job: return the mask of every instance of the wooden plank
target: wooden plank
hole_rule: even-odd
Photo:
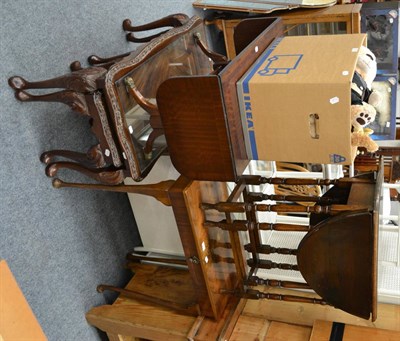
[[[265,341],[288,341],[286,340],[295,341],[308,341],[310,337],[311,333],[311,328],[306,326],[301,326],[290,324],[277,322],[273,321],[270,325]]]
[[[344,325],[343,341],[361,340],[366,341],[383,341],[400,340],[400,332],[375,328],[364,327],[351,325]],[[333,322],[317,320],[314,325],[310,339],[310,341],[323,341],[328,340],[331,334]]]
[[[93,308],[86,314],[86,318],[89,323],[103,331],[116,337],[123,340],[127,337],[136,337],[153,340],[187,340],[186,336],[189,332],[197,317],[183,315],[173,310],[156,305],[150,305],[145,302],[141,302],[128,298],[123,295],[119,296],[113,305],[105,305]],[[138,271],[125,288],[135,290],[139,287],[142,289],[146,286],[144,278],[146,274],[151,275],[154,266],[144,265],[139,264],[135,267]],[[152,283],[150,283],[150,288],[146,288],[148,292],[154,291],[165,298],[158,288],[152,288]],[[185,274],[184,277],[177,276],[176,280],[181,282],[186,280]],[[177,294],[173,294],[169,298],[173,299]],[[155,276],[154,281],[160,281]],[[139,271],[143,271],[142,275]],[[180,283],[182,285],[189,285]]]
[[[393,341],[400,340],[400,332],[381,329],[375,329],[364,327],[354,326],[350,325],[346,325],[344,330],[343,341],[361,340],[366,341]]]
[[[331,334],[332,328],[332,324],[334,323],[327,321],[322,321],[318,320],[314,322],[312,332],[310,337],[310,341],[322,341],[329,340]]]
[[[253,340],[255,341],[262,340],[266,337],[270,323],[269,321],[263,318],[256,318],[249,316],[241,315],[238,320],[234,329],[232,335],[229,339],[229,341],[242,341],[244,340],[249,341]]]
[[[0,260],[0,340],[3,341],[11,340],[42,341],[47,340],[47,338],[43,332],[33,312],[17,283],[15,278],[12,273],[5,260]]]
[[[148,296],[157,298],[169,302],[174,302],[185,306],[195,304],[197,301],[197,294],[194,290],[190,274],[187,269],[180,269],[172,267],[163,266],[159,266],[151,264],[131,264],[131,268],[136,273],[126,287],[126,289],[145,294]]]
[[[349,324],[377,328],[400,331],[400,305],[378,304],[377,320],[373,322],[356,317],[342,311],[331,306],[325,306],[302,303],[297,303],[277,301],[267,300],[248,300],[242,314],[257,317],[262,317],[272,321],[277,321],[308,326],[312,326],[315,320],[335,321]],[[269,291],[284,294],[293,294],[293,290],[276,289]]]
[[[113,305],[106,305],[93,308],[86,314],[87,321],[92,325],[110,334],[132,336],[138,337],[151,340],[169,341],[174,341],[187,340],[186,336],[189,332],[196,318],[191,316],[186,316],[179,314],[167,309],[143,304],[133,300],[121,298]]]
[[[132,336],[117,335],[115,334],[107,333],[107,338],[108,336],[109,341],[145,341],[145,340],[140,338],[136,338]]]
[[[234,298],[229,301],[227,307],[222,313],[221,319],[217,321],[213,319],[183,315],[169,309],[145,304],[125,297],[122,294],[113,305],[106,305],[93,308],[86,314],[87,321],[92,325],[104,331],[111,336],[113,341],[129,341],[145,339],[147,340],[174,341],[193,340],[197,341],[222,340],[227,340],[231,333],[230,324],[235,323],[242,309],[245,302],[238,304],[238,300]]]
[[[193,340],[198,341],[222,340],[224,341],[228,340],[232,332],[238,318],[242,310],[246,300],[240,300],[238,304],[238,298],[231,298],[226,307],[224,311],[220,320],[216,321],[212,319],[205,318]],[[191,340],[189,336],[187,340]]]
[[[232,334],[238,319],[241,315],[244,308],[247,300],[245,299],[240,299],[239,303],[237,305],[235,310],[231,312],[229,316],[227,316],[227,320],[220,334],[219,340],[228,340],[231,336]]]

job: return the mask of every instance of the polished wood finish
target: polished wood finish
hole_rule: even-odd
[[[122,185],[111,186],[96,184],[82,184],[66,183],[58,179],[54,180],[54,187],[69,187],[127,192],[150,195],[167,205],[171,205],[174,213],[185,256],[184,262],[171,259],[164,261],[159,258],[155,259],[147,257],[129,256],[129,260],[157,261],[161,263],[186,264],[192,280],[192,286],[196,294],[196,301],[199,306],[200,314],[206,316],[217,319],[221,318],[229,301],[233,299],[232,295],[221,292],[225,290],[233,291],[237,288],[244,272],[244,262],[239,266],[243,269],[238,271],[237,258],[233,256],[242,252],[238,247],[235,251],[230,241],[234,240],[238,246],[239,237],[236,231],[223,231],[216,227],[204,228],[204,222],[208,220],[221,219],[224,215],[212,212],[205,215],[201,207],[201,203],[204,199],[209,202],[225,200],[229,197],[225,183],[192,181],[182,176],[175,181],[164,181],[157,184],[129,186]],[[128,267],[135,266],[134,262],[129,262]]]
[[[358,203],[368,206],[368,212],[348,212],[333,218],[320,221],[311,215],[311,220],[316,223],[313,230],[307,234],[299,246],[298,260],[300,268],[307,282],[325,282],[320,276],[310,270],[310,266],[316,259],[304,261],[311,250],[326,249],[319,259],[319,264],[314,263],[316,267],[329,265],[331,276],[330,285],[321,285],[314,291],[325,296],[328,302],[340,304],[343,310],[366,319],[371,318],[373,322],[377,317],[377,273],[378,239],[379,219],[381,196],[384,172],[383,159],[381,158],[378,172],[375,180],[371,175],[369,183],[357,183],[353,185],[347,199],[349,204]],[[326,242],[336,244],[338,248],[331,252],[326,252],[329,247]],[[337,285],[343,285],[344,290],[339,294],[337,290]],[[345,267],[342,259],[346,253]],[[334,259],[335,263],[326,258],[329,253],[329,259]],[[326,195],[333,195],[328,191]]]
[[[192,275],[195,289],[198,294],[200,309],[205,316],[211,316],[215,318],[220,318],[231,296],[219,293],[220,289],[226,289],[233,290],[236,286],[236,277],[235,266],[232,264],[214,262],[210,254],[209,240],[211,239],[223,242],[229,241],[229,234],[218,230],[217,228],[205,230],[203,226],[205,218],[200,207],[201,200],[217,200],[228,197],[224,184],[212,183],[201,183],[180,177],[170,191],[170,197],[178,229],[182,242],[189,269]],[[228,254],[232,252],[228,249]]]
[[[213,62],[213,66],[214,70],[217,70],[227,65],[229,61],[228,60],[225,56],[217,53],[207,48],[206,44],[204,43],[200,34],[195,34],[194,37],[195,43],[198,45],[205,55],[209,57]]]
[[[89,149],[87,153],[82,153],[64,150],[55,150],[44,152],[40,157],[40,161],[46,164],[52,163],[59,157],[60,157],[72,160],[83,165],[98,167],[103,167],[106,163],[99,144],[93,146]]]
[[[276,19],[272,18],[263,18],[258,17],[253,19],[249,18],[245,20],[238,22],[235,28],[235,34],[233,35],[232,48],[234,48],[235,52],[234,54],[230,54],[228,58],[233,58],[240,54],[250,44],[264,31],[266,27]],[[283,35],[283,31],[277,35]]]
[[[290,302],[318,304],[325,305],[327,304],[324,300],[316,298],[310,298],[298,295],[285,295],[270,293],[266,293],[259,290],[249,289],[247,289],[241,296],[248,299],[264,299],[282,301]]]
[[[248,212],[252,210],[260,212],[273,212],[284,213],[288,212],[299,213],[331,214],[337,214],[342,212],[358,210],[366,210],[369,208],[364,205],[330,205],[322,206],[318,205],[312,206],[295,206],[287,204],[269,205],[271,204],[254,204],[242,202],[234,203],[221,202],[215,204],[203,203],[202,206],[203,209],[211,209],[216,210],[220,212],[239,213]]]
[[[221,229],[231,231],[245,231],[250,230],[252,222],[245,220],[234,220],[231,222],[229,222],[225,219],[218,221],[208,221],[208,220],[204,222],[204,227],[218,227]],[[292,224],[272,223],[262,223],[258,222],[255,227],[259,230],[268,230],[285,231],[289,231],[306,232],[310,230],[310,226]]]
[[[46,166],[45,171],[46,175],[50,177],[56,176],[59,170],[63,168],[77,171],[101,183],[112,185],[116,185],[121,183],[125,177],[123,170],[117,168],[113,166],[108,166],[100,168],[90,168],[75,162],[57,161],[58,162],[51,163]]]
[[[300,270],[309,285],[321,296],[335,306],[355,315],[369,319],[372,310],[373,288],[372,268],[376,266],[373,261],[373,240],[374,236],[373,229],[372,212],[362,212],[360,213],[348,213],[329,220],[325,223],[318,224],[301,242],[297,256]],[[310,254],[318,255],[318,257],[310,257]]]
[[[14,90],[37,89],[62,88],[62,89],[71,90],[80,93],[84,93],[97,90],[96,80],[100,77],[104,76],[106,72],[106,69],[99,67],[90,68],[74,71],[69,74],[43,81],[34,82],[30,82],[19,76],[14,76],[9,79],[9,84]]]
[[[233,159],[230,148],[229,137],[227,133],[219,81],[216,76],[207,76],[209,77],[172,78],[163,83],[158,90],[157,99],[161,114],[167,143],[173,164],[180,173],[192,179],[209,179],[223,181],[230,181],[236,177],[235,170],[232,165]],[[198,121],[201,116],[201,122]]]
[[[295,282],[291,281],[287,281],[273,280],[263,279],[256,276],[251,276],[245,281],[246,285],[254,286],[261,285],[271,287],[288,288],[292,289],[296,288],[297,289],[310,289],[310,287],[308,284]]]
[[[163,31],[147,37],[143,37],[139,38],[135,37],[132,32],[141,32],[154,29],[166,27],[172,27],[174,28],[182,26],[189,18],[186,14],[179,13],[167,16],[151,23],[138,26],[133,26],[131,20],[127,19],[123,20],[123,30],[131,32],[126,35],[127,40],[132,42],[139,43],[148,42],[155,38],[159,37],[159,36],[168,31]]]

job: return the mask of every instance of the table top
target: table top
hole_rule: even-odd
[[[297,257],[299,268],[301,273],[311,288],[325,300],[336,307],[357,316],[374,321],[377,316],[377,264],[378,242],[379,216],[382,193],[383,173],[383,160],[380,160],[380,168],[374,182],[362,184],[358,183],[352,185],[347,198],[347,204],[363,204],[367,209],[353,212],[345,212],[336,216],[322,220],[314,225],[312,230],[303,238],[299,246]]]
[[[181,176],[169,191],[171,202],[189,270],[192,276],[193,283],[199,299],[200,311],[206,316],[220,318],[231,296],[224,294],[220,290],[234,290],[237,284],[237,274],[235,266],[232,262],[233,256],[230,241],[233,235],[216,227],[204,228],[205,219],[217,219],[221,218],[219,214],[210,212],[206,217],[200,206],[202,202],[217,202],[225,200],[228,196],[226,184],[221,182],[205,182],[193,181]]]

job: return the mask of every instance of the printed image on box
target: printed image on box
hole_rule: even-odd
[[[267,63],[265,67],[257,72],[262,76],[271,76],[277,74],[288,74],[292,70],[296,69],[302,57],[302,54],[296,54],[292,55],[275,55],[267,59]]]
[[[354,160],[356,148],[351,146],[350,96],[351,81],[360,46],[366,43],[366,34],[351,34],[347,35],[305,36],[285,37],[276,39],[262,54],[237,84],[237,88],[246,148],[249,158],[256,160],[266,160],[296,162],[349,164]]]

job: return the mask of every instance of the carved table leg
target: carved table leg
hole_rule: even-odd
[[[33,89],[56,88],[68,89],[80,92],[87,92],[96,90],[97,88],[96,80],[104,75],[108,71],[104,68],[100,67],[95,67],[80,69],[76,62],[72,64],[79,69],[77,70],[65,75],[58,77],[41,81],[34,82],[30,82],[19,76],[14,76],[8,79],[9,85],[15,90]]]
[[[71,107],[71,109],[79,113],[80,114],[88,116],[89,114],[85,98],[83,94],[73,91],[69,90],[65,90],[48,94],[42,95],[33,95],[21,90],[15,91],[15,97],[19,100],[24,102],[29,101],[59,102],[63,103]]]
[[[96,145],[91,147],[87,153],[81,153],[72,151],[64,150],[54,150],[48,151],[43,153],[40,158],[41,162],[48,164],[54,162],[54,159],[59,157],[66,158],[87,166],[92,167],[100,168],[101,167],[105,167],[106,163],[105,163],[103,154],[100,148],[100,145]]]
[[[125,176],[123,170],[116,168],[112,166],[105,168],[95,168],[93,169],[87,168],[77,163],[69,162],[57,162],[49,164],[46,168],[46,175],[50,177],[55,177],[59,169],[64,168],[74,170],[79,172],[99,182],[106,184],[112,185],[116,185],[122,182]]]
[[[175,182],[174,180],[168,180],[160,182],[155,184],[141,185],[122,185],[124,184],[116,185],[89,184],[79,183],[72,183],[64,182],[59,179],[53,179],[53,187],[58,188],[68,187],[69,188],[75,188],[97,190],[102,190],[115,192],[132,193],[146,195],[151,196],[162,203],[167,206],[171,206],[169,195],[169,190]]]
[[[136,26],[132,26],[131,21],[132,20],[126,19],[123,22],[123,30],[133,32],[138,32],[150,30],[165,27],[179,27],[183,25],[189,18],[187,15],[179,13],[168,16],[156,21],[143,25]],[[164,33],[169,30],[163,31],[150,36],[142,38],[137,38],[132,33],[128,33],[126,37],[128,41],[139,43],[148,42]]]
[[[129,53],[126,53],[115,56],[104,58],[100,57],[96,55],[92,55],[88,57],[88,63],[91,65],[97,65],[101,64],[110,63],[110,65],[115,62],[123,58],[124,57],[128,56],[131,52],[127,52]]]

